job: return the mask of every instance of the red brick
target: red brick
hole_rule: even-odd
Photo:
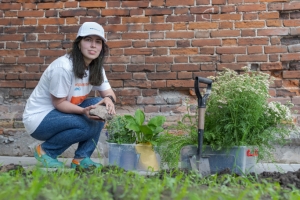
[[[270,53],[286,53],[287,51],[287,47],[285,46],[265,46],[264,49],[265,53],[269,54]]]
[[[295,19],[291,20],[283,20],[283,25],[286,27],[296,27],[300,26],[300,20],[298,19]]]
[[[65,50],[40,50],[40,56],[50,56],[59,57],[67,53],[66,52]]]
[[[300,8],[300,2],[295,1],[293,2],[283,4],[283,10],[299,10]]]
[[[24,88],[25,86],[25,82],[23,81],[13,80],[15,81],[6,81],[0,80],[0,87],[7,88]]]
[[[260,69],[265,71],[266,70],[270,71],[271,70],[281,70],[283,69],[282,64],[283,63],[278,62],[280,63],[262,63]]]
[[[196,39],[192,41],[192,46],[201,46],[199,47],[204,46],[221,46],[221,39]]]
[[[282,25],[282,20],[267,20],[266,23],[267,26],[270,27],[281,27]]]
[[[155,70],[155,65],[139,64],[141,65],[127,65],[127,71],[130,72],[154,72]]]
[[[122,3],[122,7],[138,7],[145,8],[149,6],[149,1],[123,1]]]
[[[193,14],[215,14],[219,13],[219,6],[202,6],[198,7],[191,7],[190,9],[190,13]]]
[[[261,28],[265,27],[265,21],[244,21],[240,22],[235,22],[235,28]]]
[[[125,49],[124,51],[124,55],[152,55],[152,49],[144,48],[145,49],[139,48],[141,49],[136,48],[134,49]]]
[[[169,6],[177,6],[175,7],[180,6],[193,6],[194,4],[194,0],[184,0],[186,1],[178,0],[166,0],[166,4],[164,5]]]
[[[80,7],[93,8],[105,8],[106,6],[106,2],[98,1],[86,1],[84,2],[80,2],[79,5]]]
[[[159,31],[166,30],[164,31],[171,30],[172,30],[172,24],[145,24],[144,26],[144,30],[147,31]]]
[[[218,23],[214,22],[198,22],[196,23],[192,22],[190,23],[189,24],[189,30],[200,29],[206,29],[204,30],[211,29],[217,29],[218,27]]]
[[[144,112],[147,113],[158,113],[160,110],[160,106],[153,106],[147,105],[149,106],[145,106],[144,109],[145,109]]]
[[[111,68],[112,72],[125,72],[126,70],[126,65],[112,65]]]
[[[247,49],[248,54],[262,54],[263,52],[263,47],[261,46],[248,46]]]
[[[114,79],[112,80],[119,79],[124,79],[122,80],[132,79],[132,73],[106,73],[106,74],[109,80],[110,79]]]
[[[220,62],[223,63],[230,63],[235,62],[235,55],[221,55],[220,58]]]
[[[122,40],[124,41],[108,41],[107,44],[109,47],[110,48],[118,48],[131,47],[132,45],[132,41]]]
[[[257,31],[257,35],[260,36],[270,36],[275,35],[273,36],[284,35],[289,35],[289,28],[277,28],[275,29],[258,29]]]
[[[139,80],[125,80],[124,83],[124,87],[131,87],[146,88],[151,88],[151,81]]]
[[[109,82],[112,88],[114,88],[123,87],[123,81],[121,80],[110,80]]]
[[[156,81],[152,81],[152,88],[165,88],[166,86],[166,80],[154,80]]]
[[[164,16],[152,16],[151,19],[151,23],[164,23],[165,21],[165,20]],[[174,25],[175,27],[175,24]]]
[[[166,21],[167,22],[189,22],[194,21],[194,16],[190,15],[181,15],[177,16],[167,16]]]
[[[224,5],[226,6],[221,6],[221,13],[235,12],[236,11],[235,6],[229,5]]]
[[[211,55],[215,54],[215,47],[200,47],[200,54],[210,54]]]
[[[240,36],[240,30],[221,30],[217,31],[211,31],[211,37],[236,37]]]
[[[171,71],[171,65],[169,64],[158,65],[160,64],[156,65],[156,71],[158,72],[165,71],[166,72],[167,71]]]
[[[167,55],[168,53],[168,48],[156,48],[154,49],[153,50],[153,56],[163,55]]]
[[[192,72],[178,72],[178,79],[192,79],[192,74],[193,76]]]
[[[1,34],[0,37],[0,41],[22,41],[24,40],[24,36],[22,35],[17,34],[11,35],[5,35]]]
[[[295,61],[300,60],[300,53],[292,53],[288,54],[281,54],[281,61]]]
[[[212,15],[212,20],[233,20],[238,21],[242,19],[242,15],[240,14],[216,14]]]
[[[154,15],[171,15],[173,11],[173,9],[169,8],[153,8],[149,9],[145,9],[145,16]]]
[[[10,64],[15,64],[16,62],[16,57],[4,57],[3,63]]]
[[[175,72],[161,72],[157,73],[150,73],[147,75],[149,80],[159,80],[172,79],[176,79],[177,77],[177,73]]]
[[[174,49],[170,49],[170,55],[191,55],[198,54],[198,48],[178,48]]]
[[[134,23],[148,23],[150,22],[150,18],[149,17],[145,17],[137,16],[135,17],[124,17],[122,18],[122,22],[123,24]]]
[[[243,18],[243,20],[257,20],[258,18],[258,14],[256,13],[244,13]]]
[[[226,68],[234,70],[239,70],[243,69],[241,68],[248,65],[247,64],[239,63],[219,63],[221,64],[217,64],[217,70],[224,70],[224,68]]]
[[[199,76],[207,78],[205,77],[214,76],[216,75],[216,72],[212,71],[204,71],[200,72],[193,72],[193,77]]]
[[[182,88],[189,88],[194,86],[194,81],[192,80],[167,80],[167,87]]]
[[[5,75],[5,79],[8,80],[14,80],[14,79],[18,80],[19,78],[19,74],[13,73],[8,73]]]
[[[162,56],[155,56],[151,57],[146,57],[145,63],[161,63],[159,64],[164,63],[173,63],[173,59],[172,57]]]
[[[123,33],[122,36],[123,39],[149,39],[149,37],[148,33]],[[130,42],[129,40],[128,42]]]
[[[144,40],[142,41],[134,41],[132,45],[133,47],[137,48],[146,47],[146,41]]]
[[[201,64],[201,70],[206,71],[215,71],[216,69],[216,65],[214,64]]]
[[[262,11],[266,11],[267,9],[266,4],[250,4],[248,5],[238,5],[237,8],[237,12],[247,12]]]
[[[20,10],[21,8],[21,4],[19,3],[0,3],[1,10]]]
[[[201,56],[192,56],[190,57],[190,61],[191,63],[200,62],[215,62],[219,59],[218,58],[217,56],[213,56],[207,55],[208,56],[204,55],[199,55]]]
[[[217,54],[246,54],[246,47],[217,47],[216,50]]]
[[[147,76],[146,77],[146,73],[133,73],[133,79],[136,80],[146,80]]]
[[[39,80],[42,74],[40,73],[23,73],[19,75],[21,81],[22,80]]]
[[[237,55],[237,62],[266,62],[268,59],[267,55]]]
[[[25,64],[38,64],[36,63],[43,64],[44,62],[44,58],[40,57],[19,57],[18,60],[19,65],[20,63]]]
[[[220,22],[219,25],[219,29],[233,29],[233,22]]]
[[[23,56],[25,55],[25,51],[23,50],[0,50],[0,55],[1,57],[9,55],[10,56]]]
[[[278,11],[276,12],[263,12],[258,14],[259,19],[279,19],[279,13]]]
[[[18,17],[22,18],[25,17],[43,17],[44,15],[44,11],[35,11],[29,10],[31,11],[18,11]]]
[[[185,7],[181,8],[178,7],[174,9],[174,13],[175,15],[182,14],[188,14],[189,12],[189,8],[183,8]]]
[[[237,40],[235,39],[223,39],[222,42],[222,46],[237,46]]]
[[[37,86],[38,82],[39,81],[26,81],[26,86],[24,87],[28,89],[31,88],[35,88]]]
[[[160,46],[167,47],[175,47],[175,43],[176,44],[174,40],[157,40],[159,41],[147,42],[147,46],[150,47],[162,47]]]
[[[125,63],[129,63],[130,61],[130,57],[128,56],[111,56],[106,59],[106,63],[112,63],[114,64],[119,63],[123,63],[121,64]]]
[[[186,31],[179,31],[181,32],[177,31],[179,32],[166,32],[166,38],[174,38],[181,39],[190,38],[194,38],[194,32]]]
[[[159,6],[164,6],[165,4],[165,0],[151,0],[151,5],[152,7]]]
[[[199,71],[200,69],[200,65],[196,64],[173,64],[171,68],[172,71]]]
[[[130,12],[130,16],[134,16],[143,15],[143,9],[131,9]]]
[[[269,38],[238,38],[238,44],[239,46],[254,45],[268,45],[269,43]]]

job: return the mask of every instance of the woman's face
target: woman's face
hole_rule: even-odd
[[[91,36],[87,36],[82,39],[79,44],[79,48],[81,51],[83,55],[84,60],[87,67],[91,62],[92,60],[96,59],[99,55],[102,49],[102,40],[99,36],[93,35],[89,35]]]

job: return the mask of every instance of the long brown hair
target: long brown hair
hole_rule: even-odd
[[[106,43],[102,40],[102,49],[99,56],[90,63],[89,68],[89,82],[91,85],[98,86],[102,84],[104,80],[103,79],[103,65],[107,55],[108,55],[108,47]],[[85,77],[86,76],[85,69],[85,63],[83,57],[83,53],[82,55],[80,48],[79,50],[79,45],[80,41],[85,37],[79,37],[73,42],[72,49],[69,53],[71,60],[72,58],[73,66],[73,71],[76,77],[81,78]]]

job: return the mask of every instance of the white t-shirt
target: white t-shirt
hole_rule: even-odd
[[[59,98],[67,97],[67,100],[74,104],[78,105],[84,101],[92,89],[93,90],[103,91],[111,88],[106,76],[104,69],[103,70],[103,74],[104,82],[99,86],[93,86],[89,84],[89,70],[85,70],[87,75],[81,79],[74,76],[73,69],[72,61],[67,54],[58,58],[51,63],[44,72],[38,84],[32,93],[27,101],[23,115],[23,122],[26,130],[29,134],[33,133],[42,121],[47,114],[55,108],[52,103],[51,94],[56,97]]]

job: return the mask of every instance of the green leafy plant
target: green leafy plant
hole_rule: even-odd
[[[212,87],[212,91],[209,97],[205,117],[205,122],[204,145],[209,145],[214,149],[228,149],[234,146],[251,146],[257,148],[259,152],[259,159],[272,159],[272,152],[276,144],[284,144],[285,140],[293,130],[297,128],[293,123],[293,118],[290,108],[293,106],[290,102],[284,105],[279,102],[272,102],[268,103],[269,93],[269,86],[272,80],[268,74],[260,72],[250,72],[249,68],[244,68],[244,72],[240,74],[230,69],[226,69],[215,77],[208,77],[214,80]],[[162,159],[162,163],[164,163],[171,167],[176,167],[178,162],[181,148],[186,145],[197,145],[197,129],[198,113],[191,114],[188,108],[188,113],[174,126],[168,127],[165,134],[161,134],[158,141],[159,153]],[[173,134],[174,130],[182,133],[179,135]]]
[[[205,119],[205,127],[204,142],[216,149],[225,148],[229,148],[233,146],[258,146],[260,159],[270,154],[270,150],[274,149],[274,144],[281,144],[289,135],[294,127],[292,115],[290,108],[292,104],[283,105],[278,102],[272,102],[268,103],[269,93],[269,86],[272,80],[269,74],[261,72],[252,72],[248,67],[244,67],[244,72],[240,74],[232,70],[226,69],[220,73],[215,77],[208,77],[214,80],[212,87],[212,91],[208,101]]]
[[[163,116],[157,116],[150,118],[147,124],[145,124],[145,115],[143,111],[139,109],[137,109],[134,115],[135,116],[129,115],[124,115],[125,118],[127,122],[126,128],[134,132],[136,143],[150,143],[155,146],[156,146],[156,141],[159,133],[163,131],[164,130],[163,125],[166,120],[167,119]]]
[[[113,143],[124,144],[131,144],[135,142],[135,139],[133,131],[126,128],[127,122],[124,116],[120,115],[115,115],[112,120],[108,121],[107,126],[106,124],[107,134],[107,142]]]

